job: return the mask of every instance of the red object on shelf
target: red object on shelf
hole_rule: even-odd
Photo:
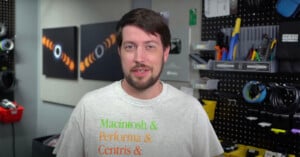
[[[5,123],[10,123],[17,122],[21,120],[24,108],[24,107],[20,105],[15,105],[17,106],[16,109],[8,109],[1,107],[0,108],[0,122]]]

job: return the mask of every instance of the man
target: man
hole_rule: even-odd
[[[159,78],[170,51],[170,31],[161,15],[153,11],[146,9],[134,9],[123,16],[117,26],[117,36],[118,50],[121,60],[124,75],[124,79],[113,83],[107,86],[88,93],[82,98],[74,110],[67,125],[64,129],[54,151],[58,157],[85,157],[108,156],[132,156],[155,157],[212,157],[222,154],[223,150],[206,114],[198,100],[159,80]]]

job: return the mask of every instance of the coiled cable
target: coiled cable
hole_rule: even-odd
[[[4,39],[0,41],[0,50],[5,51],[10,51],[14,49],[14,44],[13,40],[9,39]]]
[[[7,31],[7,29],[5,25],[3,24],[5,23],[0,23],[0,37],[2,37],[6,35]]]
[[[289,85],[283,84],[284,85],[280,85],[277,83],[270,83],[269,85],[270,89],[269,94],[270,92],[269,98],[270,104],[277,113],[294,114],[299,109],[300,105],[300,91],[297,87]]]
[[[15,86],[15,82],[16,82],[14,73],[11,71],[0,71],[0,92],[9,92],[13,90]]]
[[[260,103],[264,101],[266,97],[267,93],[267,91],[266,86],[259,81],[252,80],[252,81],[247,82],[244,86],[242,92],[244,100],[249,103]]]

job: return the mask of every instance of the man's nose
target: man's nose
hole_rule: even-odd
[[[142,47],[138,47],[136,50],[135,55],[135,61],[139,62],[143,62],[145,59],[145,52],[143,48]]]

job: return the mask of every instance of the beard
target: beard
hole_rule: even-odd
[[[157,75],[153,75],[144,82],[141,82],[139,78],[135,79],[130,75],[130,73],[127,75],[125,75],[125,79],[131,87],[132,87],[139,91],[142,91],[147,89],[154,85],[159,79],[161,73],[164,65],[163,62],[162,62],[159,73]],[[134,67],[136,68],[137,67],[143,67],[146,65],[142,64],[138,64],[138,65]],[[148,68],[151,69],[153,68]]]

